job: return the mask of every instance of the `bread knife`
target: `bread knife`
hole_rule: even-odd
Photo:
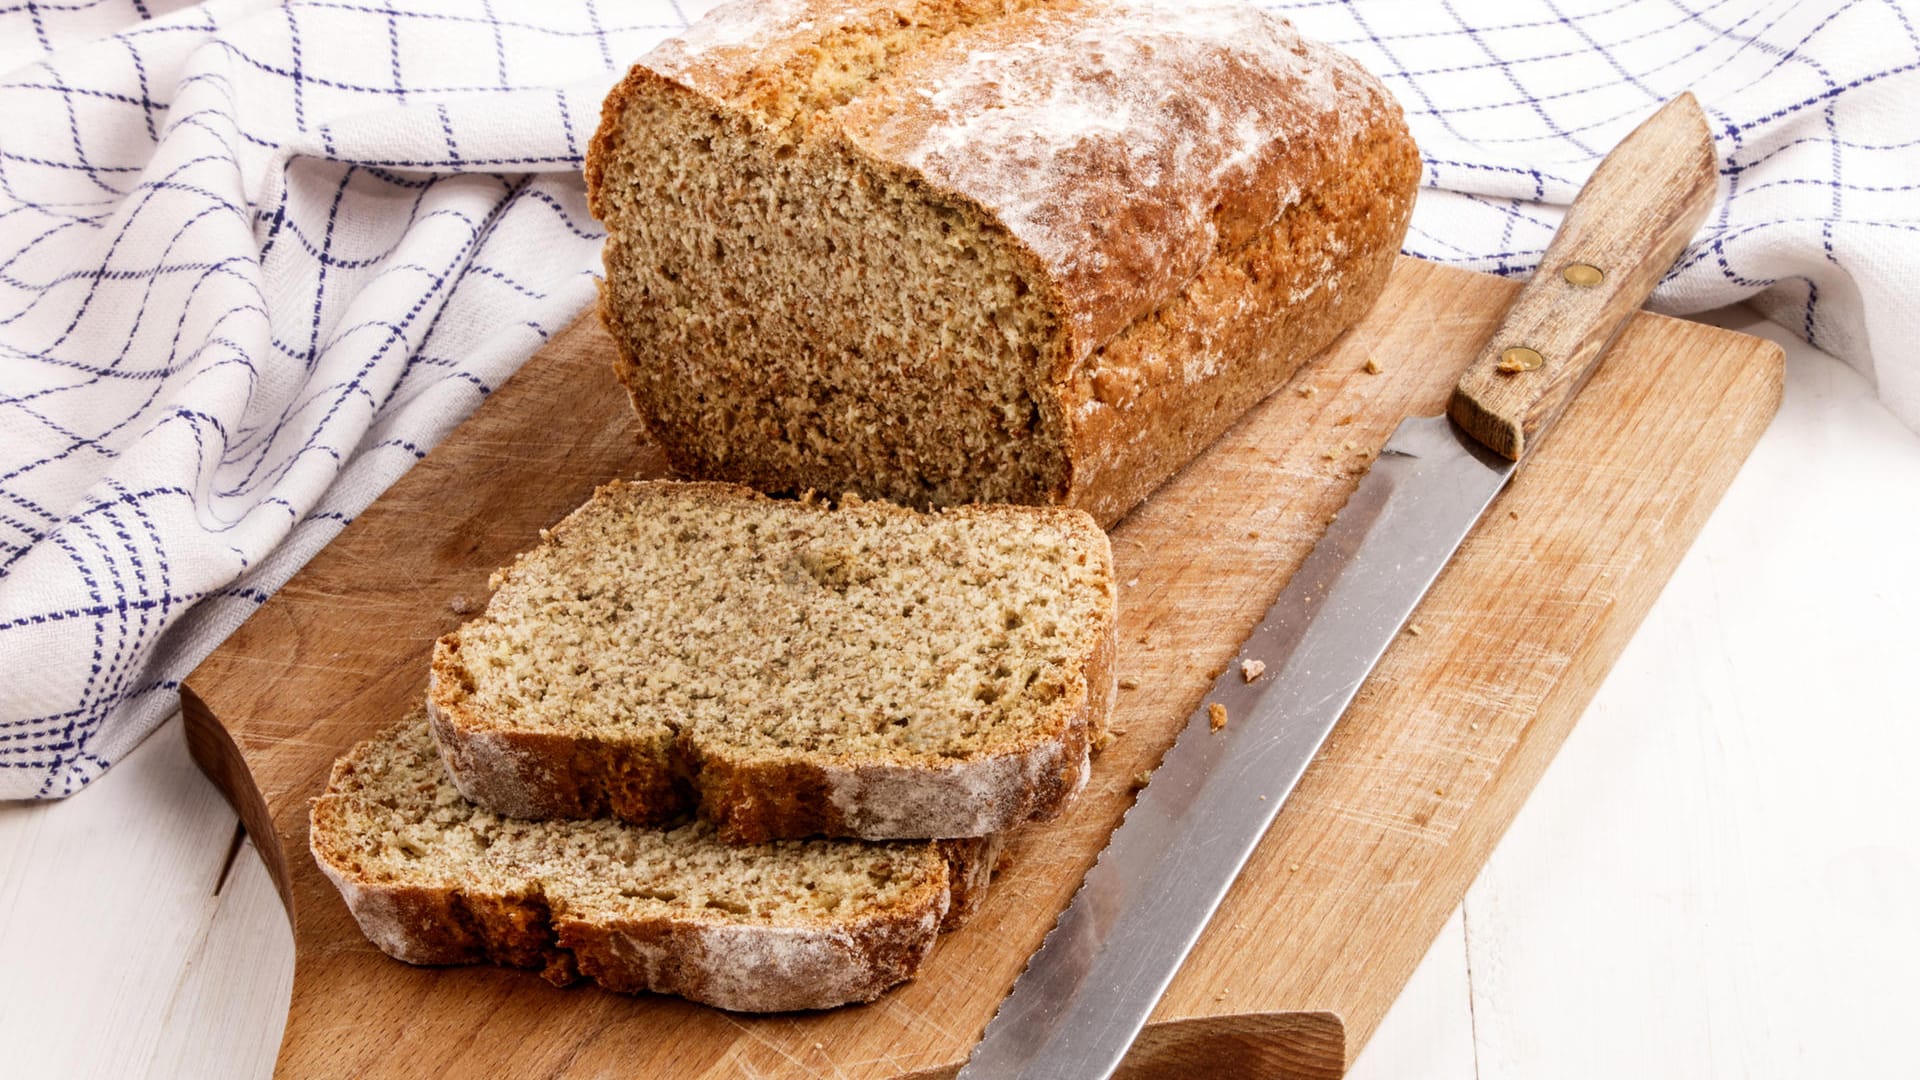
[[[1237,875],[1359,688],[1474,524],[1595,370],[1608,347],[1685,247],[1714,202],[1717,163],[1706,120],[1691,94],[1681,94],[1640,125],[1602,161],[1567,212],[1536,272],[1456,385],[1445,416],[1406,419],[1396,429],[1365,477],[1241,649],[1239,657],[1265,664],[1265,676],[1248,683],[1233,663],[1216,679],[997,1012],[959,1076],[963,1080],[1103,1080],[1114,1072]],[[1223,728],[1214,722],[1220,707],[1230,720]]]

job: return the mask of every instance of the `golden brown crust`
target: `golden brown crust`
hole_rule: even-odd
[[[1313,200],[1295,207],[1245,249],[1217,257],[1178,299],[1131,325],[1095,353],[1082,377],[1065,389],[1073,416],[1072,488],[1063,501],[1110,525],[1218,438],[1253,405],[1270,395],[1370,309],[1383,290],[1410,217],[1420,160],[1411,142],[1387,130],[1368,149],[1369,167],[1329,171]],[[1315,267],[1315,253],[1337,250],[1353,253],[1328,272]],[[1203,378],[1182,377],[1188,368],[1211,372]]]
[[[1244,4],[1107,2],[1041,5],[956,32],[903,59],[877,85],[832,115],[833,129],[873,160],[916,171],[932,189],[965,199],[996,219],[1049,270],[1073,341],[1066,358],[1074,363],[1181,294],[1217,255],[1234,253],[1270,230],[1284,213],[1348,166],[1374,128],[1404,131],[1398,108],[1382,86],[1348,57],[1299,37],[1286,22]]]
[[[1361,316],[1379,294],[1410,215],[1419,162],[1399,108],[1381,85],[1348,59],[1298,38],[1283,22],[1245,8],[1062,1],[991,18],[976,11],[892,57],[871,83],[797,122],[809,139],[841,143],[870,169],[969,208],[1004,231],[1035,271],[1035,287],[1060,312],[1060,336],[1033,351],[1052,371],[1037,406],[1046,438],[1064,444],[1061,474],[1033,499],[1089,509],[1103,526],[1114,522]],[[656,94],[690,95],[772,139],[800,138],[769,105],[832,34],[869,29],[874,4],[848,0],[804,0],[760,8],[734,4],[643,60],[611,96],[587,168],[597,214],[621,116]],[[602,311],[622,354],[616,370],[677,470],[793,491],[813,481],[787,463],[744,453],[719,461],[693,451],[661,409],[647,404],[640,372],[653,361],[639,333],[608,303]],[[610,279],[618,261],[616,235],[607,250]],[[901,20],[929,18],[922,2]]]
[[[1381,291],[1410,219],[1420,162],[1398,105],[1380,84],[1350,61],[1247,7],[1231,47],[1207,40],[1181,50],[1103,4],[1030,11],[955,36],[837,115],[846,136],[876,162],[911,162],[937,190],[975,200],[1039,256],[1069,318],[1055,386],[1068,423],[1070,479],[1056,501],[1088,510],[1105,527],[1115,522],[1366,312]],[[1106,54],[1083,77],[1120,82],[1109,106],[1144,114],[1126,79],[1159,70],[1163,84],[1194,88],[1194,97],[1166,99],[1162,125],[1114,137],[1076,136],[1040,163],[1024,162],[1024,132],[999,133],[975,120],[981,109],[1022,105],[1019,93],[994,81],[1022,79],[1022,61],[1054,54],[1070,74],[1028,76],[1027,104],[1055,108],[1088,35],[1105,18],[1115,46],[1135,42],[1145,53],[1139,71],[1112,71],[1124,63]],[[1188,146],[1226,143],[1227,118],[1258,133],[1236,149],[1244,160],[1229,166]],[[1270,67],[1250,62],[1249,39],[1264,37]],[[981,53],[1005,51],[1004,64],[981,64]]]

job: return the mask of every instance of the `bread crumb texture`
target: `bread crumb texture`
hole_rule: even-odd
[[[1208,704],[1207,708],[1210,731],[1218,732],[1227,726],[1229,718],[1227,709],[1223,704],[1216,702]]]
[[[646,426],[680,472],[783,492],[852,490],[917,507],[989,501],[1078,505],[1109,525],[1358,318],[1379,293],[1406,226],[1420,164],[1397,104],[1363,68],[1241,0],[788,0],[726,4],[641,59],[609,97],[585,164],[592,210],[607,227],[602,315],[621,352],[617,370]]]
[[[486,611],[437,642],[429,698],[437,734],[456,783],[479,804],[520,817],[613,815],[655,823],[697,808],[732,841],[819,834],[876,838],[984,835],[1057,810],[1084,782],[1090,745],[1104,728],[1114,695],[1115,588],[1107,536],[1081,511],[1030,507],[962,507],[928,515],[879,502],[770,499],[733,484],[615,481],[549,533],[545,542],[499,573]]]
[[[755,1011],[821,1008],[870,999],[914,974],[942,929],[958,925],[976,903],[995,860],[997,840],[891,843],[812,839],[736,847],[717,840],[711,827],[698,821],[658,830],[609,820],[531,822],[499,817],[464,800],[442,767],[423,715],[417,715],[359,746],[336,762],[326,791],[310,808],[310,848],[370,940],[388,954],[416,964],[496,963],[537,970],[562,986],[584,976],[615,990],[669,993],[729,1009]]]

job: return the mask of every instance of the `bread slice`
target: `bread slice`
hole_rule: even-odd
[[[1078,505],[1110,525],[1354,322],[1379,296],[1408,223],[1421,164],[1398,105],[1365,69],[1244,0],[748,0],[724,5],[644,56],[609,96],[584,166],[593,213],[607,226],[602,316],[620,351],[618,371],[649,431],[681,473],[786,492],[851,490],[917,507],[978,501]]]
[[[560,986],[586,976],[613,990],[667,993],[732,1010],[756,1012],[823,1008],[872,998],[914,975],[942,930],[956,926],[973,911],[991,873],[998,840],[922,842],[784,841],[747,847],[724,844],[702,823],[657,830],[607,820],[531,822],[503,818],[467,802],[447,778],[424,719],[420,714],[357,746],[335,764],[326,792],[310,806],[310,848],[368,938],[390,956],[416,964],[496,963],[538,970]]]
[[[734,843],[819,835],[880,839],[982,836],[1055,813],[1081,786],[1114,698],[1115,596],[1108,539],[1084,512],[1052,508],[970,506],[927,515],[879,502],[770,499],[741,486],[707,483],[613,482],[499,574],[486,611],[436,643],[428,705],[447,768],[466,797],[499,813],[525,818],[613,816],[655,824],[695,809]]]

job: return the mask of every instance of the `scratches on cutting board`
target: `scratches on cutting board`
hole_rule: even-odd
[[[718,1014],[751,1042],[747,1043],[735,1041],[726,1057],[707,1075],[718,1076],[738,1075],[751,1078],[803,1076],[813,1080],[844,1075],[830,1063],[826,1064],[833,1072],[823,1072],[812,1063],[797,1056],[783,1047],[780,1040],[771,1039],[758,1030],[758,1021],[743,1020],[722,1011]],[[761,1056],[755,1050],[767,1050],[787,1064],[775,1072],[764,1072],[752,1058]],[[728,1065],[736,1067],[740,1072],[718,1071]]]
[[[1167,995],[1162,1012],[1208,1025],[1202,1075],[1255,1075],[1236,1025],[1266,1017],[1341,1016],[1286,1048],[1302,1075],[1334,1076],[1382,1015],[1693,536],[1779,402],[1779,349],[1719,330],[1646,315],[1630,331],[1421,608],[1422,635],[1398,640],[1223,905],[1218,921],[1262,930],[1205,935]],[[1299,374],[1318,394],[1269,397],[1113,532],[1125,619],[1117,668],[1138,687],[1121,693],[1114,725],[1128,732],[1095,759],[1093,782],[1064,816],[1014,839],[1017,857],[971,925],[941,940],[916,979],[871,1005],[798,1020],[729,1018],[595,992],[570,998],[575,1030],[594,1027],[593,1046],[569,1067],[581,1074],[886,1078],[959,1061],[1130,799],[1127,778],[1154,764],[1203,693],[1206,672],[1224,663],[1350,493],[1354,479],[1327,474],[1326,449],[1373,449],[1401,416],[1434,414],[1517,284],[1403,259],[1376,313]],[[192,676],[192,690],[230,731],[276,824],[255,843],[282,851],[296,896],[330,898],[294,910],[299,966],[281,1068],[291,1075],[335,1073],[346,1056],[398,1070],[450,1048],[472,1070],[502,1076],[559,1037],[548,993],[458,993],[488,977],[447,973],[424,1000],[418,971],[380,957],[350,929],[305,849],[306,806],[338,752],[395,718],[420,690],[426,644],[444,628],[451,595],[483,596],[485,575],[579,502],[578,476],[660,476],[658,453],[634,445],[626,396],[582,391],[607,384],[611,345],[592,315],[562,333],[298,574]],[[329,1024],[346,987],[360,1002],[349,1026]],[[1396,358],[1380,376],[1353,375],[1367,353]],[[384,591],[349,613],[338,598]],[[1361,947],[1365,968],[1341,965]]]

